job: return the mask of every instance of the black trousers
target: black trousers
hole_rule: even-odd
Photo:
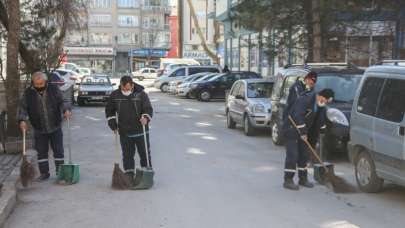
[[[310,158],[307,147],[298,134],[295,129],[288,129],[285,134],[286,140],[286,154],[284,174],[284,180],[290,179],[294,179],[293,178],[298,168],[298,175],[300,179],[305,179],[306,181],[307,175],[307,166]]]
[[[135,152],[137,151],[139,155],[141,167],[146,167],[148,166],[146,156],[146,149],[144,141],[144,137],[143,134],[141,134],[135,137],[130,137],[126,135],[120,135],[121,149],[122,147],[123,157],[123,161],[124,171],[127,172],[134,172],[135,170]],[[147,134],[147,141],[149,153],[149,164],[151,168],[152,166],[150,152],[149,134]]]
[[[61,128],[51,133],[44,133],[34,132],[34,148],[36,149],[39,169],[41,174],[49,174],[49,157],[48,159],[49,145],[50,145],[52,149],[56,170],[57,171],[59,170],[59,166],[64,163],[64,156],[63,137],[63,133]]]

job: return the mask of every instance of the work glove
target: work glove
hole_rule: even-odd
[[[108,121],[108,125],[112,131],[116,131],[118,129],[118,125],[117,124],[116,119],[111,119],[109,120]]]

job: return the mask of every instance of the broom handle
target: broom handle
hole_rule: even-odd
[[[301,138],[310,150],[312,154],[316,157],[316,159],[323,167],[324,168],[326,169],[326,166],[325,165],[315,150],[308,141],[309,140],[305,140]],[[288,117],[290,121],[298,132],[299,132],[298,128],[295,122],[290,115]]]
[[[67,122],[68,134],[68,144],[69,160],[69,164],[72,164],[71,146],[71,133],[70,122],[70,118],[67,118]]]
[[[23,130],[23,156],[26,156],[26,130]]]
[[[147,167],[150,167],[149,154],[149,152],[147,140],[146,129],[145,125],[141,125],[143,126],[143,128],[144,142],[146,154],[147,163]]]

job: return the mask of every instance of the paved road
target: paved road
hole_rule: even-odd
[[[298,192],[287,191],[282,188],[282,168],[284,156],[283,148],[273,146],[268,135],[264,134],[254,137],[245,137],[241,130],[230,130],[225,127],[226,120],[223,114],[223,102],[201,103],[182,99],[178,99],[151,91],[150,95],[156,111],[152,126],[152,153],[156,174],[156,184],[153,189],[146,191],[115,191],[110,189],[111,174],[114,160],[113,143],[113,136],[106,126],[102,107],[87,107],[74,110],[73,132],[74,138],[73,148],[75,159],[81,166],[81,180],[79,184],[71,186],[57,186],[51,181],[33,185],[30,189],[22,190],[19,195],[20,203],[4,227],[52,228],[57,227],[114,227],[149,228],[166,227],[177,228],[236,227],[240,228],[269,227],[404,227],[405,195],[403,188],[389,186],[383,194],[362,194],[336,195],[324,186],[317,185],[314,189],[303,189]],[[349,164],[342,163],[337,168],[338,173],[353,181],[352,170]]]

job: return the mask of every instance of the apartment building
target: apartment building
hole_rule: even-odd
[[[170,10],[168,0],[88,0],[87,12],[83,12],[83,26],[79,29],[70,32],[65,42],[65,50],[68,62],[74,62],[82,66],[88,67],[93,69],[97,72],[108,73],[126,73],[146,66],[157,65],[160,58],[166,56],[167,52],[170,48],[170,31],[168,17],[169,19]]]

